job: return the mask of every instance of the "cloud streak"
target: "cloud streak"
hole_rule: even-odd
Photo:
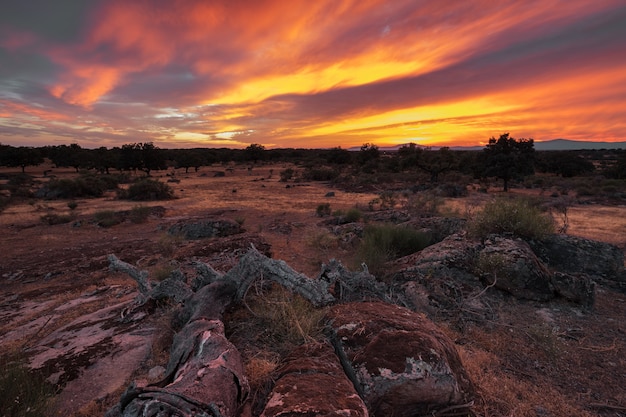
[[[51,13],[47,2],[41,0],[38,8],[13,7],[0,21],[0,142],[21,145],[76,142],[89,148],[150,140],[163,147],[194,146],[225,146],[244,147],[253,142],[275,147],[351,147],[370,141],[382,145],[416,142],[427,144],[476,144],[505,131],[542,141],[559,137],[608,141],[626,139],[626,26],[626,8],[621,1],[546,0],[490,2],[416,1],[350,0],[334,1],[156,0],[88,2],[64,0],[47,21],[40,13]]]

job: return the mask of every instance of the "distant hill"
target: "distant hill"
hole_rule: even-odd
[[[603,142],[581,141],[577,141],[565,139],[556,139],[552,140],[539,142],[535,141],[534,146],[536,150],[579,150],[602,149],[626,149],[626,141],[618,142]]]
[[[582,150],[605,149],[626,149],[626,141],[616,142],[577,141],[566,139],[553,139],[555,140],[541,141],[534,141],[534,149],[540,151],[571,150]],[[484,146],[450,146],[451,150],[459,150],[471,151],[484,149]],[[393,152],[408,144],[401,144],[403,145],[385,146],[379,148],[380,151],[384,151]],[[434,150],[438,150],[442,146],[424,146],[417,144],[417,147],[424,148],[428,148]],[[351,147],[349,151],[359,151],[361,147]]]

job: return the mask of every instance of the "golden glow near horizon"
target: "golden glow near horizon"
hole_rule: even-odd
[[[254,142],[270,147],[353,147],[368,142],[383,146],[414,142],[426,145],[478,145],[503,132],[539,140],[566,138],[577,140],[626,141],[626,26],[626,7],[621,0],[605,0],[591,3],[585,0],[480,1],[455,3],[369,0],[260,0],[256,2],[191,0],[160,3],[111,0],[86,7],[79,21],[49,21],[45,29],[10,5],[0,19],[0,143],[37,146],[53,143],[78,143],[86,147],[113,146],[145,140],[175,146],[244,147]],[[46,1],[32,0],[44,13]]]

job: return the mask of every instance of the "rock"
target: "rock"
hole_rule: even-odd
[[[149,356],[154,333],[154,329],[140,322],[126,323],[119,322],[120,312],[127,307],[130,303],[126,301],[79,317],[41,339],[30,351],[30,368],[35,369],[45,369],[51,376],[50,382],[62,387],[57,397],[63,408],[57,411],[64,415],[72,415],[95,398],[101,398],[112,394],[126,383],[133,373]],[[59,313],[68,313],[63,310]]]
[[[151,368],[148,373],[148,379],[151,381],[156,381],[160,380],[165,376],[166,370],[164,367],[160,366],[156,366],[152,368]]]
[[[381,222],[397,224],[402,223],[408,222],[411,218],[409,213],[405,211],[393,210],[382,210],[369,213],[366,216],[368,221]]]
[[[443,240],[447,237],[454,234],[461,233],[466,227],[467,220],[459,218],[437,217],[423,217],[408,221],[403,224],[418,230],[422,230],[428,233],[431,237],[433,243],[439,242]]]
[[[510,293],[516,297],[539,301],[545,301],[554,298],[554,288],[551,282],[551,275],[546,266],[541,263],[528,244],[523,240],[493,235],[485,240],[485,245],[478,255],[478,265],[489,284],[495,284],[495,287]]]
[[[624,273],[624,253],[616,246],[608,243],[595,241],[579,237],[560,234],[551,236],[543,241],[531,241],[530,244],[537,256],[550,267],[565,273],[576,274],[584,273],[595,279],[601,279],[626,283],[626,277]]]
[[[352,383],[345,374],[340,363],[329,343],[311,343],[302,346],[293,351],[286,359],[278,371],[278,379],[261,416],[266,417],[328,416],[365,417],[369,415],[365,404],[356,391]]]
[[[242,232],[240,225],[236,221],[228,219],[220,219],[216,220],[206,220],[194,222],[181,222],[174,225],[168,229],[168,233],[172,235],[182,235],[189,240],[216,237],[223,237],[237,234]]]
[[[595,282],[587,276],[583,274],[569,274],[557,271],[552,275],[551,280],[556,292],[561,296],[568,300],[581,305],[586,309],[590,309],[593,307],[595,299]]]
[[[327,192],[325,195],[325,197],[335,197],[335,192],[329,191],[331,192]]]
[[[479,241],[466,239],[462,234],[453,234],[441,241],[425,248],[421,251],[403,258],[398,259],[394,264],[401,265],[410,270],[418,270],[426,272],[431,272],[438,269],[457,269],[465,271],[473,271],[475,266],[476,257],[482,246]]]
[[[457,412],[468,406],[475,394],[474,386],[463,367],[452,341],[424,316],[401,307],[381,302],[364,302],[343,304],[332,307],[327,315],[334,337],[335,347],[348,362],[348,374],[353,373],[371,413],[376,416],[403,416],[427,415],[450,406],[459,406]]]

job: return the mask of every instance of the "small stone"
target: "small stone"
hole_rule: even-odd
[[[149,370],[148,377],[151,382],[157,381],[163,378],[165,374],[166,370],[164,367],[160,366],[155,366]]]

